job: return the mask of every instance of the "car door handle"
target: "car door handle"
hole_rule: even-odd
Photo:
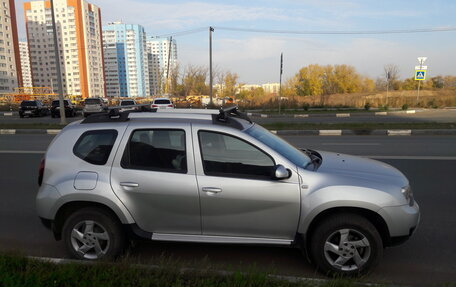
[[[139,184],[134,182],[120,182],[120,185],[126,187],[139,187]]]
[[[204,187],[203,186],[202,191],[207,193],[210,194],[216,194],[222,192],[222,189],[221,188],[209,187]]]

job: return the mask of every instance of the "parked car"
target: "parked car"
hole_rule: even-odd
[[[105,112],[107,109],[107,105],[103,100],[102,98],[88,98],[84,100],[83,117],[86,117],[92,114],[101,113]]]
[[[172,102],[169,98],[155,98],[151,105],[151,108],[162,109],[174,109],[174,106]]]
[[[37,212],[44,225],[52,229],[56,239],[62,239],[69,253],[75,258],[92,260],[115,257],[121,253],[128,239],[138,237],[154,241],[173,241],[242,244],[255,244],[296,247],[306,252],[321,272],[346,275],[366,273],[379,263],[385,247],[403,242],[411,236],[418,225],[420,213],[407,178],[392,166],[373,160],[341,154],[307,149],[299,150],[255,123],[234,107],[226,110],[161,110],[145,113],[117,113],[113,111],[67,125],[49,146],[40,166],[38,182],[40,186],[36,199]]]
[[[21,119],[25,116],[29,116],[30,117],[34,116],[39,117],[48,115],[49,111],[48,107],[44,105],[41,101],[37,100],[24,100],[26,101],[22,101],[19,108],[19,114]]]
[[[131,99],[127,100],[121,100],[119,105],[121,106],[120,110],[121,112],[126,111],[130,111],[137,110],[136,104],[135,100],[130,100]]]
[[[76,116],[76,111],[75,107],[70,100],[66,99],[63,100],[64,104],[65,114],[66,117],[72,117]],[[59,100],[53,100],[51,104],[51,118],[60,117],[60,105]]]

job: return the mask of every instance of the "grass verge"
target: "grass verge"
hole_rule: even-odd
[[[120,260],[116,263],[100,263],[84,264],[75,262],[71,263],[56,264],[27,258],[19,255],[3,254],[0,258],[0,286],[10,287],[21,286],[77,286],[81,287],[90,286],[172,286],[176,287],[185,286],[218,287],[216,286],[259,287],[291,286],[295,287],[320,286],[325,287],[360,286],[360,284],[348,279],[335,279],[331,280],[291,282],[272,277],[265,273],[250,271],[244,272],[238,271],[222,274],[210,269],[199,270],[181,269],[179,265],[168,261],[158,267],[153,268],[143,265],[136,265],[127,260]]]
[[[65,126],[59,125],[61,124],[45,123],[0,123],[0,129],[60,129],[64,127]]]
[[[357,130],[364,131],[368,130],[385,129],[456,129],[456,123],[432,123],[428,122],[424,123],[299,123],[281,122],[277,122],[273,123],[262,124],[262,126],[268,129],[273,130],[331,130],[338,129],[347,130]]]

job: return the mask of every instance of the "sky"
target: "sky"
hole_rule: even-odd
[[[331,65],[342,64],[353,65],[360,74],[374,78],[382,76],[384,65],[393,64],[398,66],[402,78],[413,77],[414,67],[419,64],[416,57],[427,56],[428,76],[445,75],[456,75],[456,31],[423,33],[367,35],[313,35],[262,33],[256,33],[227,30],[223,28],[236,28],[277,31],[336,31],[401,30],[456,27],[456,0],[273,0],[227,1],[217,0],[199,1],[169,0],[165,1],[149,0],[90,0],[101,9],[103,24],[119,20],[125,23],[142,25],[150,36],[172,35],[178,46],[178,58],[181,68],[188,65],[209,66],[209,26],[214,27],[213,38],[213,64],[217,70],[238,73],[240,83],[257,84],[279,81],[280,53],[284,54],[283,77],[284,81],[296,74],[301,68],[310,64]],[[16,0],[20,38],[25,38],[25,32],[23,14],[23,0]],[[195,31],[191,33],[178,34],[183,31]]]

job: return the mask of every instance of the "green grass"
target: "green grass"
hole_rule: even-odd
[[[182,286],[215,287],[235,286],[240,287],[277,287],[281,286],[300,287],[314,286],[335,287],[342,287],[361,286],[352,280],[346,279],[338,279],[315,281],[302,281],[294,283],[272,277],[266,273],[254,271],[236,271],[223,274],[207,267],[200,270],[182,269],[179,264],[171,260],[167,260],[154,268],[149,266],[133,264],[131,259],[121,259],[114,263],[105,262],[88,264],[74,263],[57,264],[30,259],[22,256],[6,254],[0,256],[0,286],[4,287],[35,286],[76,286],[80,287],[99,286],[149,286],[178,287]]]
[[[272,130],[330,130],[335,129],[358,130],[392,129],[456,129],[456,123],[411,123],[333,123],[300,123],[278,122],[275,123],[261,124],[266,128]]]

